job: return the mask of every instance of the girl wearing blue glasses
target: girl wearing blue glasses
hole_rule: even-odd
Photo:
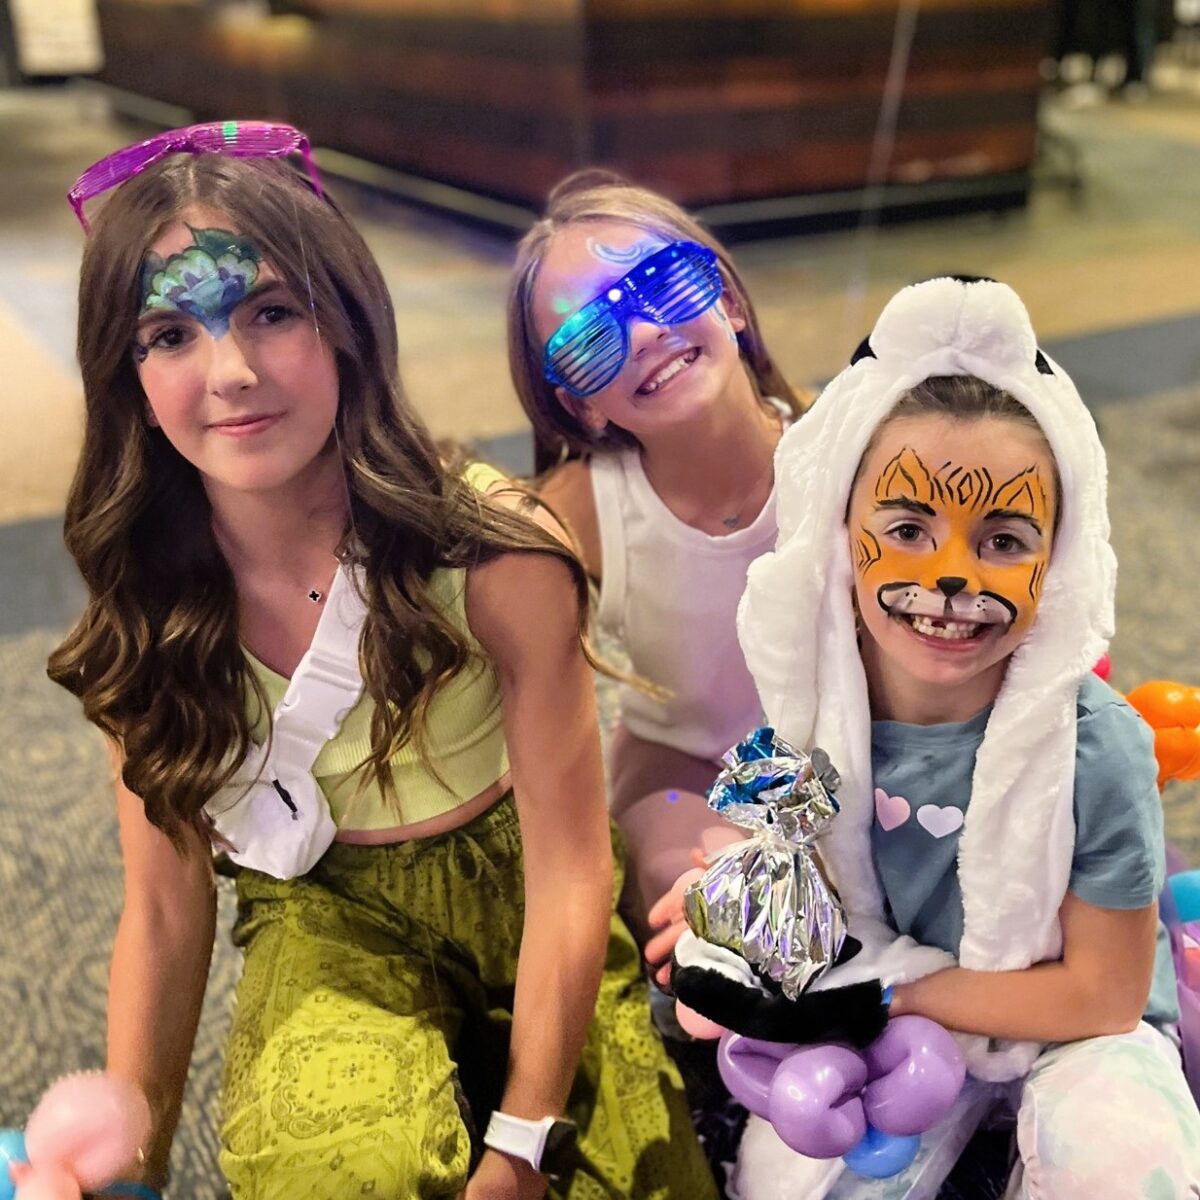
[[[776,534],[771,459],[781,431],[803,407],[767,353],[745,289],[726,250],[673,202],[603,172],[583,172],[564,181],[550,197],[546,215],[522,241],[509,299],[510,365],[518,394],[535,431],[543,495],[575,533],[588,572],[600,582],[599,625],[620,640],[635,673],[663,690],[657,694],[623,686],[610,763],[613,813],[631,856],[624,910],[640,942],[650,937],[649,908],[689,865],[693,847],[713,848],[731,836],[702,800],[719,756],[760,720],[759,702],[736,640],[734,618],[749,562],[772,547]]]

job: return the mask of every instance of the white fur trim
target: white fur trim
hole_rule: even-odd
[[[808,990],[814,992],[830,990],[856,983],[877,980],[884,986],[906,983],[957,964],[954,957],[937,947],[920,945],[910,937],[898,937],[883,921],[858,916],[851,919],[850,933],[861,942],[861,950],[850,960],[833,968],[817,979]]]
[[[752,563],[738,618],[740,639],[769,721],[790,742],[826,749],[842,776],[841,813],[821,847],[852,918],[882,920],[884,907],[869,845],[873,810],[866,680],[857,650],[851,599],[852,575],[844,518],[853,477],[871,434],[905,392],[932,375],[973,375],[1013,394],[1038,420],[1055,458],[1064,499],[1036,622],[1014,655],[980,747],[957,860],[966,916],[958,961],[978,970],[1019,969],[1061,954],[1061,933],[1057,915],[1066,891],[1074,845],[1073,799],[1076,697],[1079,685],[1105,648],[1112,629],[1116,562],[1108,540],[1105,458],[1091,416],[1060,366],[1043,375],[1035,365],[1036,343],[1026,311],[1014,293],[1002,284],[939,279],[904,289],[886,306],[869,341],[874,352],[836,376],[804,418],[785,434],[775,455],[780,536],[776,551]],[[990,1048],[986,1039],[973,1038],[967,1056],[973,1074],[990,1079],[1023,1075],[1038,1051],[1032,1043]]]
[[[730,1175],[727,1191],[732,1200],[822,1200],[847,1169],[841,1158],[818,1160],[801,1155],[784,1143],[769,1122],[752,1114],[749,1118],[740,1143],[737,1162]]]
[[[675,964],[680,967],[695,967],[711,971],[733,981],[743,987],[767,995],[772,995],[743,958],[728,949],[699,939],[689,928],[679,937],[674,950]]]

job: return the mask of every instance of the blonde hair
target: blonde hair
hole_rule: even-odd
[[[636,226],[671,241],[688,240],[709,247],[717,254],[724,292],[746,325],[737,336],[740,354],[759,397],[776,396],[798,417],[806,406],[775,365],[764,344],[756,313],[728,250],[683,209],[662,195],[633,185],[614,173],[594,169],[573,173],[557,185],[548,198],[545,215],[519,243],[507,304],[509,367],[517,395],[535,433],[535,470],[539,473],[570,457],[637,445],[634,435],[610,423],[599,433],[588,428],[559,402],[555,389],[543,376],[543,345],[534,326],[532,299],[541,263],[556,234],[577,223],[617,221]]]

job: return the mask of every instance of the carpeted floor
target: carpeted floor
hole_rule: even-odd
[[[99,733],[84,723],[75,700],[45,679],[45,662],[56,638],[47,631],[0,639],[0,894],[5,899],[0,928],[0,1006],[6,1031],[0,1042],[0,1126],[22,1125],[48,1082],[67,1072],[103,1066],[108,959],[122,900],[122,876],[107,758]],[[174,1196],[182,1200],[216,1200],[227,1195],[216,1167],[216,1101],[225,1031],[238,963],[228,937],[233,912],[229,882],[222,880],[220,925],[206,1002],[188,1084],[188,1095],[173,1155]]]

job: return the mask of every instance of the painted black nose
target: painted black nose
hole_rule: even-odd
[[[966,587],[967,579],[960,577],[941,577],[936,580],[938,589],[942,591],[947,598],[952,598],[960,592]]]

